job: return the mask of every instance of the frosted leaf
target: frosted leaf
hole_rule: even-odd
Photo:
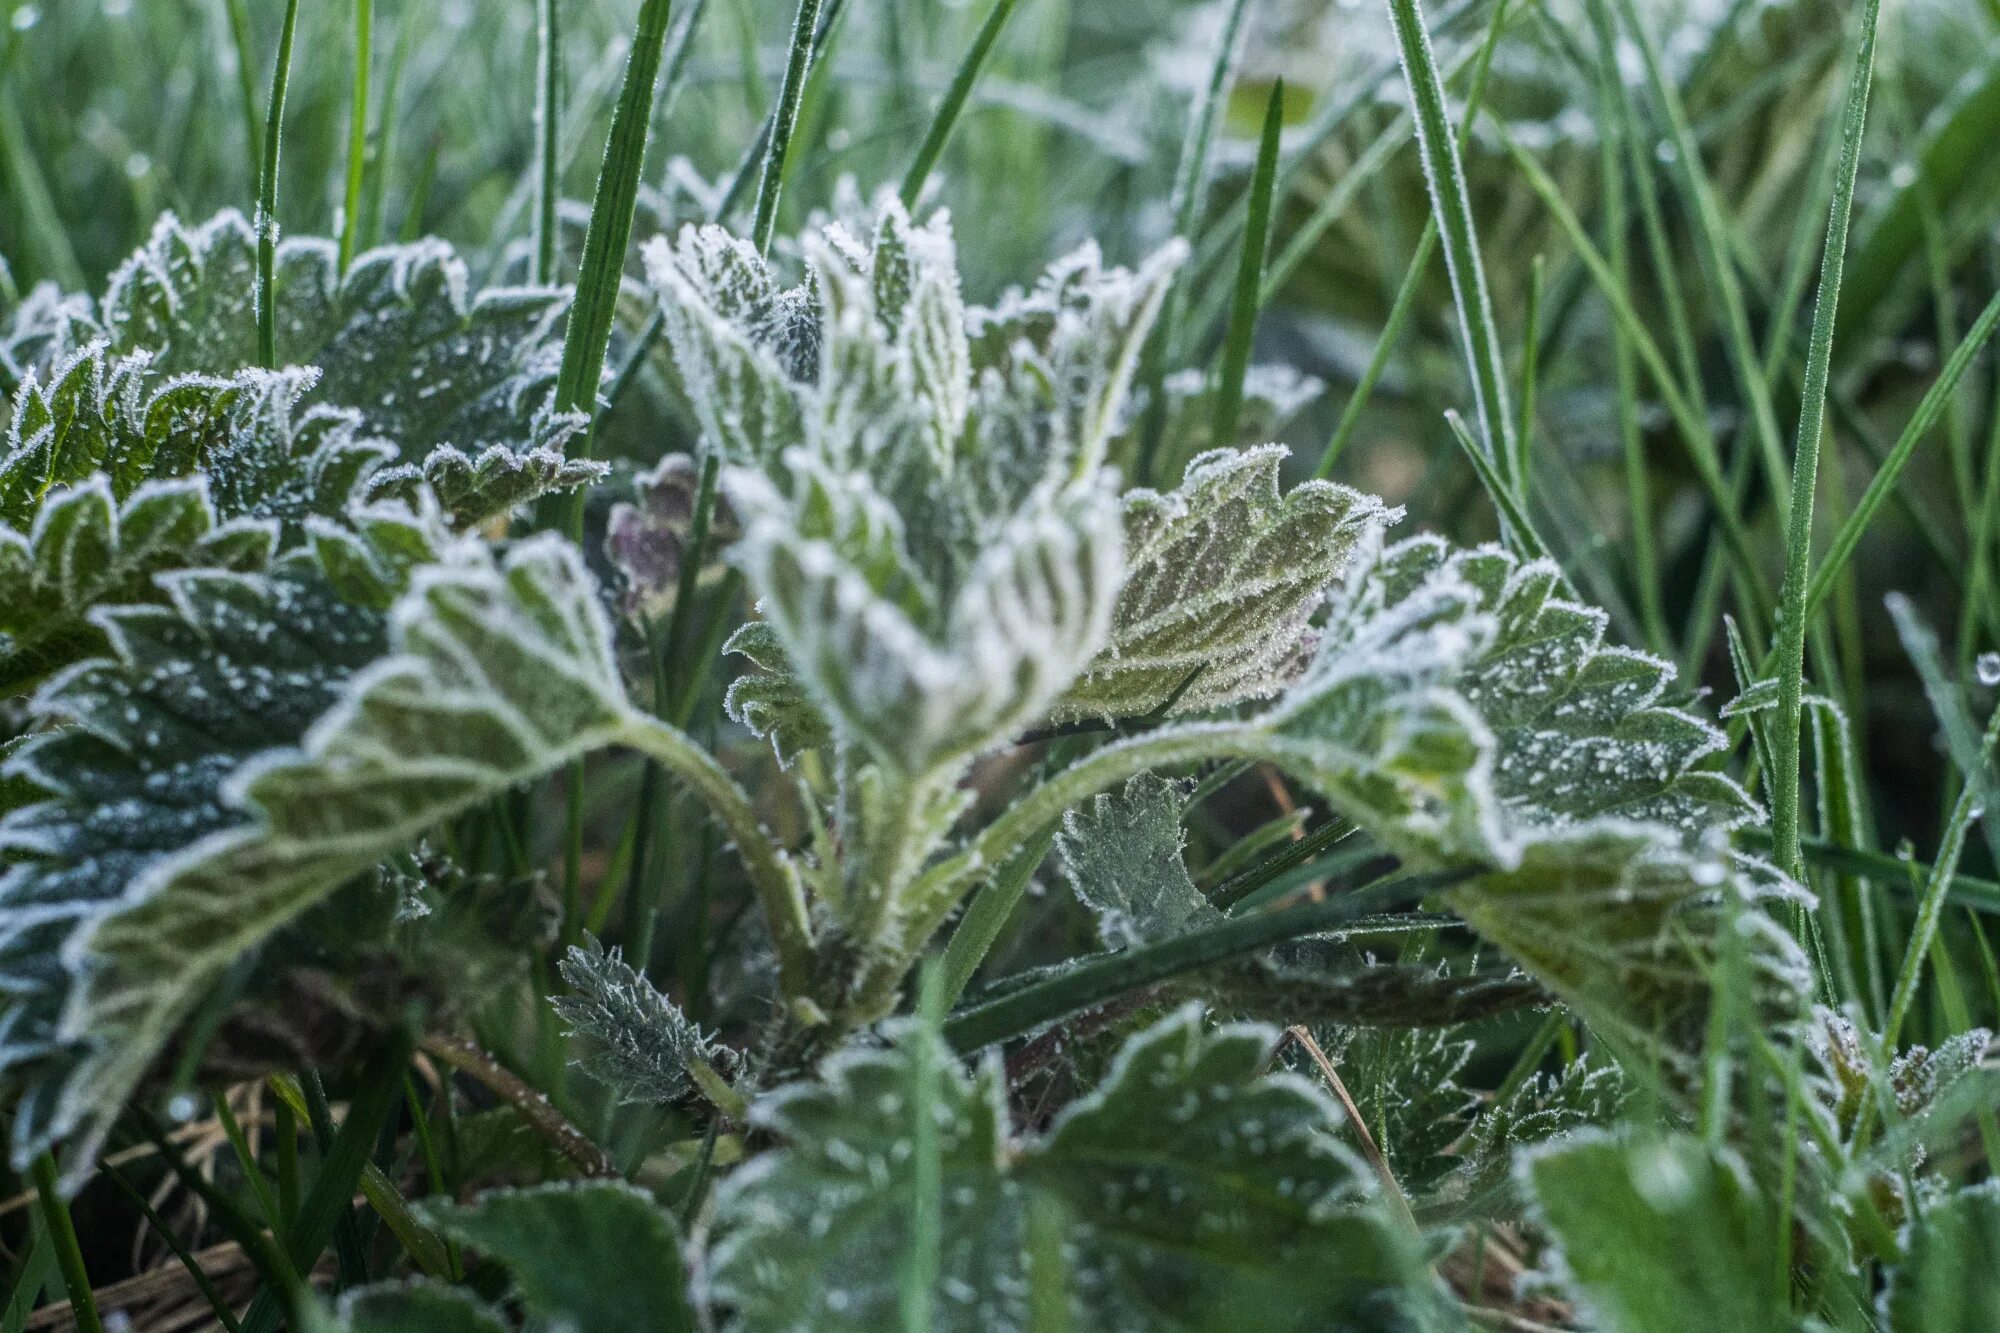
[[[936,1117],[941,1172],[940,1265],[931,1326],[940,1332],[1026,1330],[1036,1279],[1029,1237],[1040,1216],[1059,1221],[1066,1265],[1057,1285],[1074,1326],[1118,1333],[1244,1327],[1281,1331],[1337,1325],[1389,1327],[1433,1300],[1419,1256],[1375,1204],[1373,1178],[1336,1140],[1341,1113],[1314,1085],[1288,1074],[1263,1075],[1277,1031],[1245,1024],[1209,1029],[1191,1005],[1130,1040],[1096,1090],[1064,1111],[1043,1137],[1010,1141],[997,1061],[982,1064],[969,1078],[934,1036],[905,1024],[893,1049],[844,1051],[825,1062],[821,1082],[782,1087],[753,1107],[753,1122],[784,1143],[731,1176],[718,1193],[708,1292],[742,1330],[873,1330],[895,1326],[912,1209],[912,1119],[920,1106]]]
[[[1297,1022],[1332,1022],[1409,1028],[1448,1025],[1548,1000],[1540,985],[1516,973],[1456,975],[1437,968],[1381,962],[1335,935],[1295,940],[1190,976],[1180,987],[1229,1013]],[[1102,795],[1067,815],[1057,839],[1065,864],[1065,876],[1080,900],[1095,913],[1103,942],[1112,949],[1137,947],[1220,924],[1225,915],[1202,894],[1185,869],[1181,821],[1189,787],[1144,773],[1115,793]]]
[[[922,775],[995,745],[1043,714],[1106,639],[1120,572],[1120,545],[1114,498],[1105,484],[1084,484],[1036,496],[995,532],[946,601],[905,561],[894,514],[860,478],[814,475],[801,499],[789,502],[760,477],[733,468],[725,482],[746,530],[733,555],[760,596],[760,609],[804,689],[841,735],[902,772]],[[808,459],[793,458],[795,476],[809,473]]]
[[[1833,1129],[1842,1141],[1849,1138],[1864,1107],[1875,1100],[1878,1079],[1894,1100],[1897,1121],[1909,1128],[1929,1115],[1955,1086],[1978,1071],[1995,1044],[1993,1034],[1982,1027],[1955,1034],[1934,1050],[1918,1044],[1891,1054],[1885,1068],[1878,1068],[1873,1052],[1882,1050],[1881,1036],[1872,1033],[1866,1041],[1849,1017],[1823,1008],[1815,1011],[1806,1044],[1817,1068],[1814,1085]],[[1922,1134],[1911,1134],[1915,1151],[1909,1165],[1921,1164],[1924,1155]]]
[[[1618,1135],[1585,1130],[1558,1143],[1525,1154],[1518,1169],[1523,1189],[1533,1201],[1533,1216],[1557,1243],[1549,1258],[1555,1273],[1602,1326],[1623,1329],[1665,1329],[1685,1326],[1690,1311],[1700,1311],[1701,1326],[1722,1329],[1776,1329],[1796,1326],[1786,1298],[1769,1280],[1777,1262],[1772,1242],[1777,1224],[1737,1153],[1678,1133]]]
[[[225,379],[199,376],[161,378],[146,355],[118,358],[92,346],[58,364],[47,386],[33,376],[21,387],[0,459],[0,589],[0,690],[12,690],[103,648],[102,634],[88,617],[95,605],[158,600],[153,576],[175,568],[258,569],[278,550],[302,542],[308,518],[342,516],[374,483],[393,446],[362,434],[352,411],[301,406],[316,373],[244,371]]]
[[[685,547],[691,532],[699,482],[699,468],[691,455],[668,454],[654,469],[636,478],[633,501],[614,504],[608,521],[604,552],[623,578],[622,609],[634,621],[659,620],[671,613],[678,591]],[[717,555],[741,533],[728,501],[718,495],[711,516],[703,577],[721,571]]]
[[[1988,1180],[1928,1202],[1920,1219],[1912,1220],[1899,1238],[1903,1261],[1891,1269],[1878,1307],[1888,1333],[1974,1333],[2000,1304],[2000,1278],[1996,1278],[1993,1256],[2000,1251],[2000,1182]]]
[[[5,330],[0,332],[0,391],[9,392],[33,375],[46,378],[66,349],[82,348],[101,336],[92,302],[81,294],[64,294],[54,283],[39,283],[10,313]]]
[[[43,501],[26,535],[0,525],[0,694],[16,693],[32,681],[102,648],[102,635],[89,614],[100,603],[149,601],[155,594],[153,575],[167,570],[197,566],[254,569],[268,561],[275,534],[269,525],[248,521],[218,524],[203,477],[144,482],[119,503],[102,473],[53,492]]]
[[[1343,571],[1356,548],[1400,515],[1374,498],[1328,482],[1306,482],[1281,496],[1278,471],[1287,451],[1272,445],[1240,452],[1214,450],[1193,460],[1179,489],[1166,495],[1139,489],[1124,497],[1128,575],[1114,614],[1112,642],[1065,696],[1058,711],[1064,715],[1143,716],[1157,709],[1194,673],[1173,711],[1197,712],[1276,693],[1304,667],[1313,643],[1309,622],[1326,588]]]
[[[360,410],[371,429],[397,441],[409,461],[423,458],[435,444],[450,442],[472,451],[495,443],[527,448],[525,426],[553,383],[560,357],[561,321],[568,295],[556,288],[493,288],[472,295],[465,263],[440,240],[381,247],[356,256],[343,275],[332,239],[286,237],[276,249],[275,318],[279,363],[317,366],[322,372],[310,399]],[[252,226],[241,214],[226,210],[200,226],[187,229],[171,213],[160,217],[149,240],[111,276],[98,316],[115,352],[148,350],[167,373],[227,374],[258,361],[253,305],[256,241]]]
[[[782,646],[766,621],[753,621],[741,626],[724,646],[725,652],[740,654],[762,670],[739,677],[730,686],[724,699],[727,715],[770,743],[781,764],[788,765],[799,753],[833,744],[833,728],[791,671]]]
[[[1476,1217],[1502,1217],[1517,1214],[1519,1206],[1513,1170],[1516,1155],[1524,1149],[1554,1142],[1588,1128],[1611,1124],[1625,1103],[1630,1087],[1617,1064],[1588,1054],[1554,1075],[1532,1074],[1509,1098],[1488,1104],[1476,1114],[1451,1155],[1434,1163],[1443,1173],[1434,1176],[1417,1207],[1424,1219],[1460,1221]]]
[[[1143,773],[1117,793],[1097,796],[1085,806],[1066,815],[1056,840],[1067,878],[1078,898],[1097,915],[1100,934],[1108,948],[1121,949],[1157,942],[1224,919],[1196,886],[1184,865],[1181,818],[1189,787],[1182,783]]]
[[[466,1290],[428,1279],[414,1279],[402,1282],[372,1284],[343,1293],[335,1313],[317,1312],[310,1316],[307,1333],[505,1333],[507,1325],[502,1314]]]
[[[295,555],[266,576],[192,572],[164,576],[170,605],[118,609],[101,617],[115,656],[76,667],[45,688],[36,710],[50,724],[11,757],[8,768],[45,789],[51,798],[0,820],[0,845],[20,862],[0,878],[0,983],[21,998],[0,1032],[0,1074],[26,1085],[14,1140],[21,1161],[56,1138],[81,1134],[71,1160],[82,1170],[113,1116],[185,1014],[229,964],[286,921],[444,818],[610,739],[626,715],[608,627],[578,553],[550,536],[520,544],[502,560],[394,510],[364,515],[361,531],[315,525],[313,562]]]
[[[552,1009],[570,1026],[571,1035],[586,1039],[591,1050],[579,1063],[616,1095],[620,1103],[669,1105],[686,1097],[693,1087],[690,1068],[697,1061],[712,1062],[718,1050],[709,1037],[614,949],[607,951],[595,937],[586,933],[582,945],[572,945],[558,968],[571,991],[549,997]]]
[[[475,1250],[506,1273],[519,1302],[530,1315],[529,1328],[550,1330],[617,1330],[621,1333],[692,1333],[697,1325],[688,1298],[680,1228],[647,1193],[622,1181],[590,1180],[488,1191],[467,1204],[431,1199],[419,1205],[421,1216],[441,1234]]]

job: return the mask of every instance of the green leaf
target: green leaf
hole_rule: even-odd
[[[1711,1149],[1683,1135],[1617,1137],[1589,1130],[1524,1156],[1518,1169],[1537,1218],[1559,1244],[1555,1267],[1605,1329],[1644,1333],[1684,1328],[1697,1310],[1702,1328],[1748,1332],[1794,1328],[1794,1320],[1772,1285],[1776,1261],[1769,1244],[1777,1231],[1743,1164],[1729,1149]]]
[[[672,1218],[645,1193],[621,1182],[595,1181],[486,1192],[468,1205],[429,1200],[420,1210],[438,1231],[474,1249],[507,1270],[524,1305],[534,1317],[529,1328],[543,1331],[615,1329],[632,1333],[691,1333],[696,1325],[687,1298],[679,1230]]]
[[[1190,787],[1184,783],[1142,773],[1117,793],[1101,795],[1065,816],[1057,840],[1066,876],[1079,900],[1096,913],[1100,935],[1108,948],[1120,949],[1156,942],[1220,920],[1223,914],[1197,889],[1184,864],[1181,818]]]
[[[1314,1085],[1287,1074],[1263,1075],[1277,1033],[1256,1025],[1207,1028],[1192,1005],[1131,1040],[1093,1094],[1067,1108],[1041,1138],[1010,1141],[997,1060],[967,1075],[931,1033],[907,1024],[893,1049],[843,1051],[824,1064],[821,1082],[784,1087],[757,1103],[752,1118],[784,1143],[731,1176],[718,1195],[710,1291],[745,1333],[792,1328],[875,1330],[895,1325],[912,1211],[911,1108],[924,1104],[938,1117],[940,1269],[932,1301],[935,1330],[1026,1330],[1034,1300],[1066,1306],[1075,1327],[1111,1330],[1413,1328],[1434,1299],[1415,1245],[1376,1207],[1373,1177],[1338,1143],[1339,1111]],[[1039,1216],[1065,1238],[1059,1272],[1029,1242]],[[916,1070],[929,1069],[933,1084],[913,1103]]]
[[[191,376],[162,381],[146,356],[116,358],[93,346],[58,365],[48,386],[31,377],[18,395],[5,449],[0,452],[0,691],[10,692],[104,648],[102,632],[90,617],[95,606],[159,600],[155,576],[177,568],[259,569],[279,550],[302,542],[308,519],[342,517],[375,483],[394,446],[362,434],[353,411],[302,405],[316,379],[313,370],[243,371],[227,379]]]
[[[602,463],[564,457],[562,446],[582,430],[583,418],[568,414],[536,427],[537,444],[524,450],[493,444],[473,457],[450,445],[438,445],[421,463],[392,468],[376,476],[369,490],[373,499],[394,495],[413,500],[419,487],[427,489],[456,528],[472,528],[504,516],[538,498],[575,489],[603,478],[609,469]]]
[[[335,1314],[318,1313],[311,1333],[505,1333],[507,1325],[500,1313],[467,1292],[426,1279],[400,1283],[370,1285],[343,1294]]]
[[[616,947],[608,952],[594,935],[585,934],[583,945],[570,947],[559,969],[571,992],[550,997],[551,1008],[592,1048],[580,1064],[618,1097],[619,1101],[669,1105],[684,1099],[694,1088],[690,1069],[697,1063],[717,1060],[719,1048],[685,1013],[624,960]]]
[[[359,409],[370,428],[398,442],[406,460],[422,459],[436,443],[453,443],[470,452],[494,443],[527,448],[523,427],[555,381],[567,293],[553,288],[491,288],[472,295],[466,265],[446,244],[433,240],[369,250],[341,272],[337,244],[329,238],[288,238],[278,246],[275,262],[275,318],[278,365],[314,365],[322,371],[310,401]],[[112,274],[97,317],[114,352],[149,351],[165,373],[229,374],[259,361],[254,328],[249,320],[256,265],[256,238],[249,221],[226,210],[198,227],[186,228],[171,213],[160,217],[148,242]]]
[[[724,651],[745,657],[762,670],[739,677],[729,688],[724,700],[728,715],[760,737],[770,741],[780,762],[788,766],[799,753],[832,745],[834,737],[833,727],[790,669],[783,647],[767,622],[754,620],[740,627],[724,646]]]
[[[627,715],[605,618],[577,552],[554,538],[535,538],[498,560],[477,543],[451,541],[425,522],[387,510],[371,512],[360,535],[324,523],[313,530],[317,563],[295,556],[264,577],[194,572],[168,576],[169,607],[120,609],[103,617],[115,657],[77,667],[45,690],[36,708],[55,728],[32,738],[9,763],[52,795],[0,821],[0,844],[22,860],[0,880],[0,975],[23,1000],[0,1033],[0,1073],[30,1061],[32,1086],[15,1121],[17,1153],[80,1130],[79,1165],[182,1018],[228,965],[289,919],[445,817],[609,740]]]
[[[1992,1259],[2000,1250],[2000,1183],[1988,1181],[1931,1202],[1920,1219],[1909,1222],[1902,1237],[1903,1263],[1892,1269],[1881,1302],[1881,1314],[1890,1333],[1973,1333],[1989,1324],[1994,1310],[2000,1307],[2000,1277]]]
[[[1355,550],[1399,515],[1374,498],[1331,483],[1310,481],[1281,496],[1278,473],[1288,451],[1272,445],[1240,452],[1217,450],[1191,461],[1179,489],[1167,495],[1137,489],[1124,497],[1128,573],[1114,613],[1112,640],[1064,697],[1057,712],[1071,716],[1130,717],[1153,713],[1193,674],[1193,681],[1174,703],[1174,713],[1199,712],[1277,693],[1303,669],[1313,646],[1310,621],[1327,587],[1343,572]]]

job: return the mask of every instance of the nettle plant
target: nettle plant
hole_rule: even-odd
[[[520,985],[549,946],[532,887],[463,874],[425,840],[594,750],[635,749],[709,809],[763,911],[771,963],[771,1003],[733,1044],[697,1026],[617,951],[571,933],[554,1006],[615,1098],[693,1109],[744,1157],[679,1225],[626,1185],[545,1187],[398,1212],[420,1271],[452,1240],[508,1273],[537,1326],[681,1328],[698,1307],[745,1329],[879,1329],[920,1308],[937,1328],[1025,1328],[1056,1310],[1091,1328],[1380,1326],[1450,1313],[1417,1225],[1475,1214],[1508,1191],[1511,1147],[1606,1117],[1634,1085],[1672,1105],[1696,1095],[1719,976],[1773,1022],[1802,1011],[1805,961],[1765,908],[1799,892],[1727,840],[1757,807],[1720,768],[1724,736],[1677,700],[1665,662],[1615,645],[1550,562],[1388,533],[1400,515],[1376,499],[1325,481],[1282,488],[1280,446],[1208,448],[1186,385],[1164,418],[1164,457],[1194,456],[1172,491],[1120,490],[1143,410],[1133,382],[1183,248],[1116,269],[1088,246],[990,309],[964,305],[948,219],[915,222],[888,197],[865,223],[810,231],[792,286],[745,240],[702,226],[644,248],[675,387],[699,428],[699,462],[671,458],[610,521],[609,584],[566,536],[509,536],[509,511],[602,474],[562,453],[582,423],[547,409],[562,292],[468,289],[463,265],[436,244],[372,252],[341,274],[326,243],[288,241],[277,255],[280,370],[245,369],[255,238],[234,215],[191,231],[168,219],[96,302],[39,294],[18,312],[5,351],[14,416],[0,470],[0,682],[27,710],[7,758],[0,886],[0,1056],[17,1165],[59,1149],[68,1183],[84,1181],[110,1137],[196,1078],[328,1063],[367,1041],[392,1093],[413,1041],[451,1041],[498,976]],[[1366,887],[1267,900],[1294,852],[1205,892],[1184,862],[1181,821],[1201,786],[1267,764],[1325,801],[1336,837],[1373,850]],[[729,716],[770,747],[756,787],[627,688],[642,622],[706,585],[717,552],[747,585],[754,616],[730,638]],[[1457,1088],[1463,1021],[1566,1005],[1611,1055],[1483,1106]],[[1411,1097],[1380,1116],[1401,1190],[1388,1190],[1339,1137],[1344,1116],[1319,1083],[1279,1069],[1267,1016],[1340,1034],[1344,1058],[1400,1061]],[[964,993],[1053,839],[1066,880],[1097,919],[1103,951]],[[1078,1015],[1140,1029],[1052,1121],[1011,1104],[1035,1065],[991,1052]],[[501,1313],[442,1283],[352,1292],[334,1320],[350,1329],[502,1327]],[[1375,956],[1385,936],[1468,929],[1489,952],[1469,969]]]

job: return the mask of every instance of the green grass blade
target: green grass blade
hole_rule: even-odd
[[[925,183],[941,154],[999,35],[1017,6],[1019,0],[995,0],[955,73],[933,116],[923,140],[901,183],[899,195],[906,208],[914,208]]]
[[[1243,243],[1230,323],[1219,374],[1210,443],[1216,448],[1234,448],[1259,307],[1264,260],[1270,231],[1277,156],[1283,121],[1284,82],[1276,79],[1267,101],[1253,178],[1250,216]]]
[[[259,179],[262,159],[261,128],[245,0],[223,0],[235,59],[249,168],[246,181],[253,185]]]
[[[1403,59],[1406,80],[1415,110],[1417,137],[1454,294],[1461,338],[1473,386],[1475,408],[1483,434],[1482,444],[1499,477],[1510,489],[1515,485],[1513,429],[1500,346],[1458,152],[1447,122],[1443,90],[1418,0],[1388,0]]]
[[[145,1195],[134,1186],[115,1165],[107,1161],[102,1164],[102,1171],[141,1215],[148,1225],[175,1256],[207,1302],[216,1319],[228,1333],[240,1333],[241,1326],[228,1303],[207,1273],[179,1240],[172,1228],[159,1214]]]
[[[760,176],[751,236],[760,254],[768,253],[776,222],[787,158],[813,53],[815,28],[822,0],[800,0],[792,31],[790,52],[781,85]]]
[[[1507,484],[1456,411],[1447,409],[1445,417],[1454,435],[1502,519],[1507,541],[1526,559],[1549,558],[1549,549],[1536,532],[1516,490]]]
[[[1286,940],[1330,930],[1375,914],[1406,906],[1465,877],[1461,874],[1447,873],[1403,879],[1352,892],[1230,919],[1218,925],[1155,944],[1088,960],[993,1000],[962,1011],[943,1026],[945,1039],[959,1052],[968,1053],[1011,1038],[1125,993]]]
[[[598,180],[585,239],[576,293],[568,319],[556,392],[557,408],[594,414],[598,387],[613,325],[621,278],[634,220],[639,181],[645,157],[654,92],[670,9],[669,0],[646,0],[641,9]]]
[[[104,1326],[96,1307],[91,1283],[86,1270],[76,1230],[67,1204],[61,1196],[56,1165],[51,1155],[45,1151],[32,1162],[31,1173],[47,1236],[52,1242],[75,1324],[80,1333],[104,1333]]]
[[[1538,357],[1540,342],[1537,331],[1540,327],[1545,278],[1545,257],[1537,253],[1531,262],[1530,283],[1523,319],[1523,352],[1521,376],[1521,400],[1515,434],[1514,470],[1519,493],[1524,503],[1532,485],[1531,459],[1539,368]]]
[[[272,81],[259,175],[255,225],[258,250],[254,297],[260,364],[269,370],[277,367],[274,297],[275,278],[274,273],[278,228],[275,215],[283,112],[290,75],[299,1],[288,0]]]
[[[537,165],[533,243],[534,253],[533,278],[539,285],[554,282],[560,197],[561,75],[561,27],[560,0],[539,0],[537,34],[537,96],[535,114]]]
[[[1052,826],[1020,849],[974,896],[947,944],[941,970],[946,1005],[955,1004],[985,959],[1046,856],[1055,834]]]
[[[339,242],[339,269],[344,273],[355,255],[361,219],[369,117],[369,85],[373,38],[373,0],[355,0],[355,61],[352,85],[348,150]]]
[[[1944,412],[1964,376],[2000,324],[2000,293],[1995,293],[1909,419],[1861,497],[1832,540],[1825,557],[1814,572],[1806,597],[1806,615],[1812,615],[1832,592],[1834,584],[1882,505],[1889,499],[1914,452]]]
[[[1753,423],[1773,489],[1784,499],[1787,483],[1780,430],[1749,323],[1740,283],[1729,252],[1725,225],[1701,156],[1701,147],[1651,31],[1642,20],[1632,0],[1617,0],[1625,25],[1635,40],[1650,88],[1666,126],[1678,178],[1694,220],[1694,238],[1707,280],[1722,307],[1730,362]]]
[[[1836,317],[1871,81],[1880,0],[1867,0],[1842,117],[1842,146],[1820,275],[1800,417],[1787,522],[1787,562],[1781,587],[1774,668],[1779,690],[1778,714],[1773,735],[1771,787],[1773,834],[1779,866],[1802,881],[1805,869],[1800,851],[1800,754],[1813,514]]]
[[[1235,70],[1248,0],[1232,0],[1206,84],[1189,120],[1176,165],[1169,205],[1176,235],[1188,238],[1195,228],[1206,194],[1208,160]],[[1186,315],[1187,281],[1185,273],[1175,274],[1162,305],[1162,313],[1144,349],[1138,378],[1146,393],[1147,411],[1142,423],[1139,455],[1134,466],[1134,480],[1141,486],[1154,482],[1155,457],[1166,418],[1165,384],[1172,333]]]

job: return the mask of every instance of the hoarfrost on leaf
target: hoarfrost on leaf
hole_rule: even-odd
[[[576,1035],[588,1040],[592,1049],[580,1063],[623,1102],[669,1105],[686,1097],[693,1087],[690,1070],[695,1063],[715,1061],[718,1047],[670,1000],[662,994],[614,948],[608,951],[588,932],[582,944],[571,946],[558,967],[571,992],[550,997],[551,1006]]]

